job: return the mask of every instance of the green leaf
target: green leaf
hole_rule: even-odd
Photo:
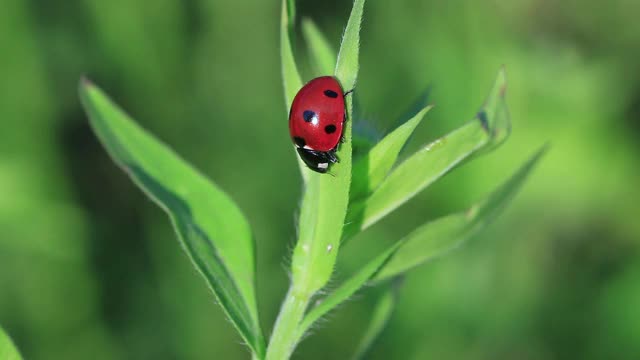
[[[296,17],[296,11],[295,0],[287,0],[286,7],[287,15],[290,20],[290,26],[293,27],[294,21],[293,21]]]
[[[355,0],[353,6],[343,37],[339,53],[338,52],[337,62],[335,70],[335,75],[340,81],[345,91],[353,89],[356,83],[359,66],[359,55],[360,29],[363,12],[364,0]]]
[[[422,120],[431,107],[425,107],[410,119],[389,134],[379,142],[364,156],[355,162],[353,168],[353,179],[350,195],[351,199],[357,199],[369,195],[384,179],[394,164],[401,150],[412,133]]]
[[[292,272],[294,293],[302,297],[309,297],[326,285],[332,274],[338,250],[349,200],[349,190],[351,181],[352,163],[351,137],[352,133],[352,107],[351,96],[346,98],[347,110],[347,118],[343,132],[343,141],[337,151],[338,163],[331,165],[330,174],[321,174],[305,168],[307,183],[301,209],[298,241],[293,253],[292,264]],[[335,75],[345,90],[352,88],[357,78],[358,67],[359,35],[360,24],[363,11],[364,0],[355,0],[341,45],[336,67]]]
[[[485,153],[490,151],[502,144],[508,137],[511,131],[511,123],[507,105],[505,99],[507,83],[505,67],[502,67],[498,73],[494,85],[490,91],[482,107],[478,112],[476,117],[485,128],[490,135],[488,146],[483,147],[482,151],[475,154],[476,156],[481,153]]]
[[[315,76],[319,76],[331,74],[334,69],[336,61],[336,55],[334,50],[313,20],[305,17],[302,22],[302,30],[315,71]]]
[[[402,116],[398,118],[396,127],[403,125],[407,120],[412,118],[420,111],[429,105],[428,101],[430,100],[431,86],[427,86],[420,94],[409,107],[406,108]],[[410,140],[415,134],[413,132],[406,141],[404,147],[399,151],[402,153]]]
[[[336,153],[340,161],[332,165],[328,174],[320,174],[303,166],[302,171],[306,184],[301,207],[298,240],[292,256],[292,284],[279,313],[269,344],[266,359],[271,360],[287,359],[294,350],[299,338],[296,331],[301,322],[308,303],[313,295],[327,284],[332,274],[338,251],[349,199],[352,165],[352,120],[352,108],[351,97],[346,97],[347,117],[343,131],[343,140]],[[356,0],[342,41],[338,63],[334,74],[344,89],[355,84],[358,68],[357,64],[359,35],[359,24],[361,20],[363,0]],[[285,85],[289,82],[287,78],[295,67],[292,56],[284,50],[282,58],[285,80]],[[283,35],[283,46],[288,43],[287,35]],[[288,93],[289,99],[296,94]],[[281,33],[286,32],[283,24]],[[291,90],[285,86],[286,93]],[[283,18],[287,15],[283,12]]]
[[[502,143],[509,133],[510,123],[505,98],[506,79],[503,68],[499,73],[495,83],[485,103],[474,119],[452,132],[424,147],[408,158],[394,169],[368,198],[354,202],[350,207],[343,237],[347,238],[367,228],[403,204],[425,188],[437,180],[481,150],[492,149]]]
[[[0,359],[5,360],[21,360],[22,358],[20,354],[10,338],[4,331],[0,326]]]
[[[362,267],[357,273],[352,276],[330,294],[324,298],[320,300],[319,304],[309,311],[302,321],[298,330],[298,338],[302,337],[307,330],[319,319],[340,304],[355,294],[360,289],[371,279],[375,276],[375,275],[398,249],[402,244],[402,242],[397,242]]]
[[[179,241],[196,267],[202,274],[228,316],[252,350],[260,357],[264,354],[265,346],[259,324],[255,291],[255,252],[253,238],[248,222],[231,198],[192,167],[171,150],[140,127],[99,89],[87,81],[82,81],[80,88],[80,96],[94,131],[112,158],[150,198],[156,202],[169,216],[178,235]]]
[[[336,54],[333,48],[313,20],[306,18],[302,20],[302,28],[314,70],[315,76],[325,75],[331,73],[336,63]],[[368,127],[371,126],[364,122],[359,122],[362,115],[359,111],[358,103],[355,97],[353,99],[353,107],[352,116],[353,122],[352,145],[354,157],[358,152],[363,153],[369,150],[379,138],[374,138],[373,129]]]
[[[281,17],[280,46],[282,69],[285,95],[286,107],[288,110],[290,107],[296,94],[303,85],[300,75],[297,68],[291,42],[289,28],[293,26],[295,10],[295,6],[294,1],[283,0]]]
[[[521,187],[533,168],[545,151],[545,146],[534,155],[506,182],[486,198],[465,211],[443,217],[427,223],[418,228],[402,240],[403,245],[385,265],[375,277],[376,282],[382,280],[399,275],[414,267],[439,256],[459,246],[482,229],[494,219],[509,202]]]
[[[378,300],[373,311],[370,322],[369,323],[353,357],[353,360],[364,359],[379,336],[386,326],[395,308],[397,300],[397,284],[392,284],[386,288]]]
[[[283,81],[285,97],[285,105],[288,112],[297,93],[303,85],[295,60],[291,39],[292,30],[295,18],[295,0],[282,0],[280,36],[280,49]],[[305,184],[308,180],[308,172],[306,171],[306,166],[302,160],[296,154],[296,158]]]

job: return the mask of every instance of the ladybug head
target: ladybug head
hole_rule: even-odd
[[[296,149],[300,157],[303,161],[310,169],[320,173],[325,173],[328,171],[329,165],[338,161],[338,160],[333,151],[325,152],[316,151],[299,147],[296,148]]]

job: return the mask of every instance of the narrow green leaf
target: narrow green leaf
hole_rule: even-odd
[[[396,276],[412,268],[441,255],[457,247],[477,233],[494,219],[509,202],[521,187],[533,168],[545,151],[545,146],[529,159],[513,176],[486,198],[465,211],[446,216],[427,223],[418,228],[402,240],[403,245],[385,265],[375,277],[376,281],[382,280]]]
[[[304,318],[298,330],[298,338],[302,337],[307,330],[319,319],[340,304],[355,294],[360,289],[371,279],[375,276],[375,275],[398,249],[402,244],[402,242],[397,242],[366,264],[355,274],[348,279],[330,294],[324,298],[320,300],[320,303],[310,310]]]
[[[403,125],[407,120],[412,118],[420,111],[429,105],[428,101],[430,100],[431,86],[427,86],[414,101],[405,111],[402,116],[398,118],[396,127]],[[400,152],[401,153],[406,149],[407,145],[415,133],[412,133],[406,141]]]
[[[307,183],[301,209],[299,232],[299,238],[292,257],[292,272],[294,293],[309,297],[326,285],[332,274],[338,250],[349,200],[352,166],[352,120],[352,107],[351,96],[346,98],[347,110],[347,118],[343,132],[343,141],[337,151],[338,163],[331,165],[330,174],[320,174],[305,168]],[[358,66],[359,32],[364,0],[355,0],[342,42],[337,62],[335,75],[345,90],[352,88],[357,78]]]
[[[494,85],[490,91],[488,97],[476,116],[485,127],[490,134],[490,141],[488,145],[482,149],[482,153],[490,151],[504,142],[509,136],[511,129],[511,123],[507,105],[505,99],[507,83],[506,75],[506,71],[503,66],[498,73]]]
[[[386,326],[395,308],[397,299],[397,288],[396,284],[392,284],[386,288],[378,300],[373,311],[370,321],[353,357],[354,360],[364,359]]]
[[[82,81],[80,88],[80,96],[94,131],[115,162],[126,172],[137,185],[169,215],[182,245],[195,266],[202,274],[228,316],[252,350],[260,357],[264,354],[265,346],[259,325],[255,291],[255,252],[252,234],[246,219],[231,198],[158,140],[141,128],[99,89],[87,81]]]
[[[4,331],[0,326],[0,359],[5,360],[23,360],[20,354],[10,338]]]
[[[313,20],[305,17],[302,22],[302,28],[312,63],[313,63],[316,77],[324,75],[331,74],[334,68],[336,61],[336,55],[334,50]]]
[[[353,89],[356,83],[359,66],[359,54],[360,32],[360,28],[362,20],[364,0],[355,0],[353,6],[343,37],[339,53],[338,52],[337,62],[335,70],[335,76],[340,80],[344,90],[347,91]]]
[[[328,174],[319,174],[303,166],[302,171],[306,184],[301,207],[298,240],[292,256],[292,284],[279,313],[269,345],[266,358],[270,360],[288,359],[300,339],[296,332],[308,303],[314,294],[326,285],[332,274],[338,251],[349,199],[352,165],[352,146],[351,142],[352,132],[352,110],[351,97],[346,97],[347,120],[343,129],[343,140],[336,153],[340,161],[332,165]],[[343,63],[338,60],[335,76],[344,88],[354,83],[357,76],[358,35],[359,26],[354,30],[354,26],[349,24],[360,23],[361,19],[363,1],[357,0],[347,26],[348,30],[341,45],[340,53],[344,53]],[[282,55],[283,67],[290,70],[295,64],[290,56]],[[289,40],[283,37],[283,44]],[[360,4],[359,10],[355,7]],[[285,91],[289,91],[285,85]]]
[[[425,147],[403,162],[390,173],[375,191],[368,198],[354,203],[351,207],[347,222],[348,235],[367,228],[414,196],[423,189],[444,175],[485,144],[488,138],[486,133],[476,121],[466,125]]]
[[[303,85],[302,80],[296,65],[291,39],[291,35],[295,18],[295,0],[282,0],[280,36],[280,47],[282,71],[285,97],[285,105],[288,113],[294,98],[297,93]],[[305,165],[301,159],[296,154],[296,158],[301,171],[304,182],[308,182],[308,173]]]
[[[290,19],[290,26],[293,26],[294,20],[296,17],[296,9],[295,0],[287,0],[286,7],[288,19]]]
[[[379,142],[364,156],[355,162],[353,168],[353,177],[350,195],[351,199],[357,199],[369,195],[384,179],[394,164],[401,150],[412,133],[422,120],[431,107],[425,107],[416,114],[410,119],[389,134]]]
[[[295,5],[293,1],[283,0],[281,18],[280,45],[282,69],[285,95],[286,107],[288,110],[290,107],[296,94],[303,85],[300,75],[298,71],[294,56],[290,37],[289,28],[293,24],[294,18],[289,16],[295,15],[295,10],[289,10],[291,9],[295,9]]]
[[[510,125],[505,99],[506,77],[501,69],[487,100],[474,119],[459,128],[421,149],[397,166],[381,183],[379,187],[367,198],[353,203],[350,207],[343,237],[347,238],[370,226],[403,204],[425,188],[437,180],[481,150],[491,149],[503,142],[508,134]]]

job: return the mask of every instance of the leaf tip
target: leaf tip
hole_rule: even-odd
[[[89,79],[87,75],[82,75],[80,78],[79,83],[79,87],[81,90],[89,88],[95,87],[94,83]]]
[[[488,133],[490,132],[489,123],[489,121],[486,113],[484,110],[480,110],[477,114],[476,117],[479,121],[483,129]]]
[[[498,72],[496,83],[499,85],[499,96],[503,98],[505,97],[507,88],[507,81],[506,66],[503,64],[500,68]]]
[[[464,212],[464,215],[467,220],[473,219],[476,215],[477,214],[479,209],[479,205],[477,204],[475,204],[470,207]]]
[[[78,92],[82,106],[83,105],[86,110],[90,100],[90,92],[97,88],[95,84],[85,75],[82,75],[79,81],[78,88]]]
[[[421,123],[428,113],[432,110],[433,106],[434,105],[426,105],[422,110],[417,113],[413,120],[416,122],[415,127],[416,127]]]

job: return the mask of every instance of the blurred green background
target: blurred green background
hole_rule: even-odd
[[[28,359],[249,359],[248,352],[180,248],[164,214],[146,198],[109,159],[92,134],[79,103],[76,88],[80,75],[88,75],[141,123],[231,194],[252,223],[258,247],[258,292],[263,328],[269,333],[288,283],[286,265],[295,237],[295,217],[301,193],[301,181],[289,138],[280,74],[278,32],[280,0],[223,1],[211,0],[70,0],[64,1],[0,0],[0,322]],[[513,120],[513,135],[504,146],[449,175],[357,239],[346,248],[338,277],[380,244],[395,241],[426,220],[467,206],[502,181],[541,144],[551,142],[551,148],[520,194],[499,220],[462,249],[409,273],[401,287],[399,305],[370,358],[379,359],[640,359],[640,190],[640,26],[638,1],[550,0],[491,1],[371,0],[366,5],[362,36],[361,69],[356,93],[374,130],[387,131],[419,93],[431,84],[434,108],[413,138],[409,151],[458,126],[475,114],[502,63],[509,75],[508,99]],[[295,359],[348,359],[368,321],[378,291],[369,289],[337,310],[301,344]],[[315,20],[337,48],[351,5],[350,1],[298,1],[298,14]],[[314,76],[307,58],[300,54],[305,81]]]

